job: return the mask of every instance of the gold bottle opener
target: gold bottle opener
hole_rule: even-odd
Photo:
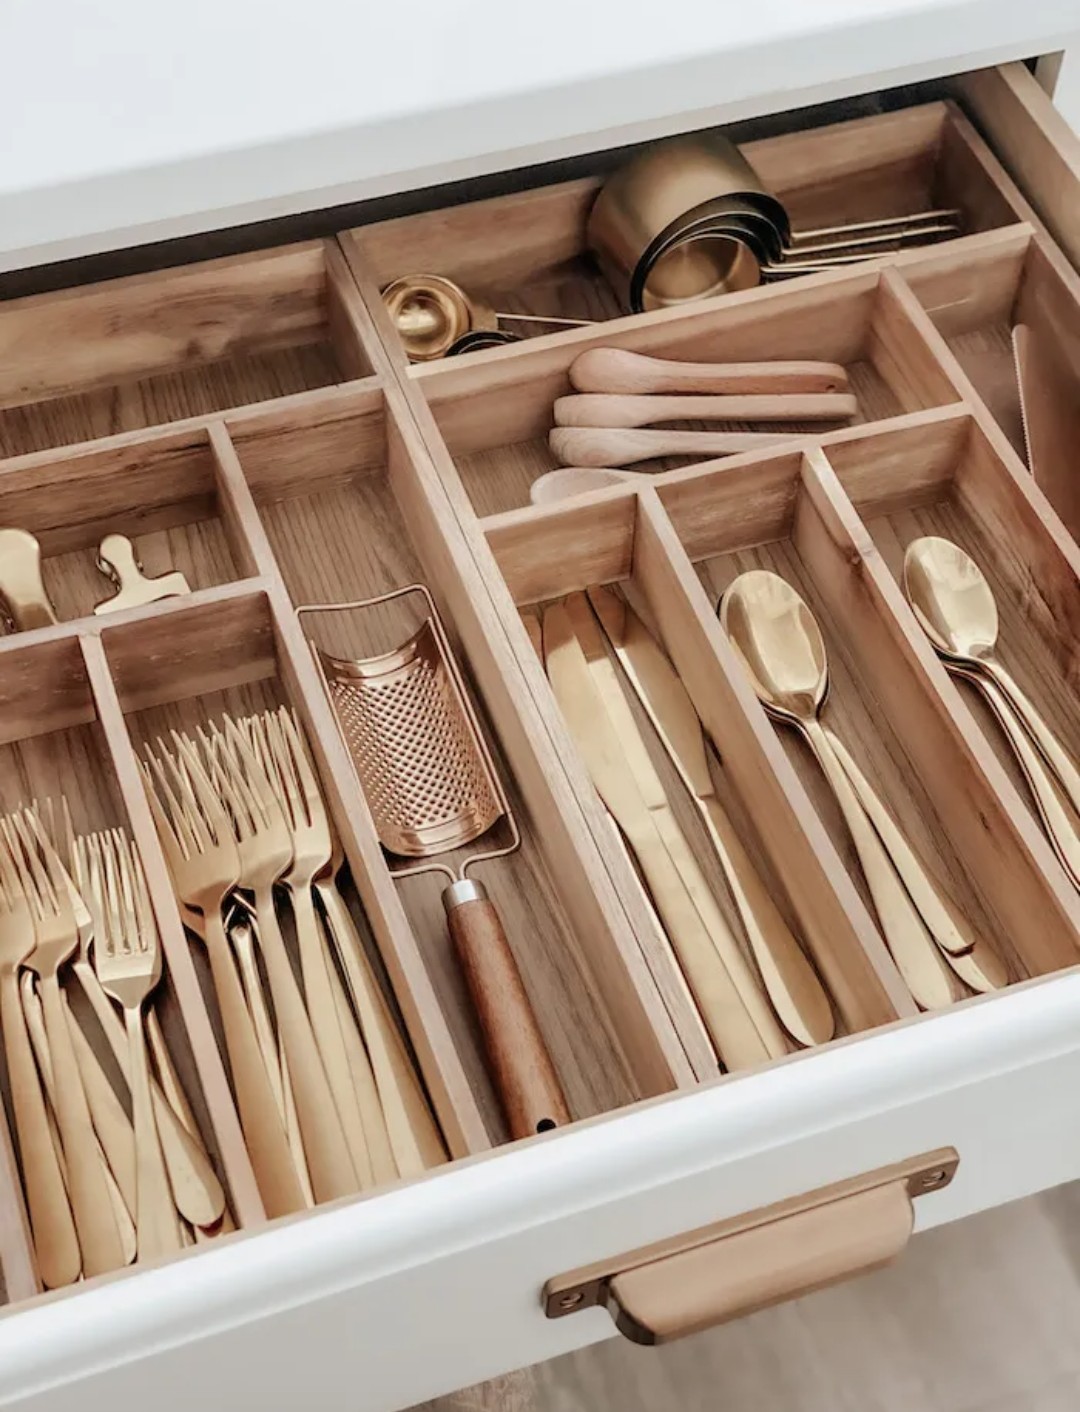
[[[102,540],[98,554],[98,566],[119,587],[116,594],[95,606],[94,613],[99,614],[118,611],[171,597],[188,595],[192,591],[183,573],[176,571],[154,578],[145,577],[130,537],[119,534],[110,534]]]
[[[0,531],[0,596],[4,615],[16,631],[26,630],[54,624],[58,619],[44,587],[41,571],[41,552],[38,540],[32,533],[19,528],[3,527]]]

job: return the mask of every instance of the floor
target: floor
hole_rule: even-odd
[[[426,1405],[422,1412],[677,1412],[820,1412],[1075,1412],[1080,1406],[1080,1183],[919,1236],[898,1265],[863,1279],[661,1349],[640,1349],[618,1339]]]

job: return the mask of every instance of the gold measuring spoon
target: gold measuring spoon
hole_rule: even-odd
[[[946,963],[956,961],[955,951],[970,952],[978,945],[964,922],[954,913],[905,842],[901,857],[890,856],[887,839],[880,836],[860,796],[861,787],[880,821],[887,818],[890,838],[903,837],[861,774],[856,785],[841,760],[851,760],[843,746],[819,719],[828,689],[828,667],[824,643],[815,617],[793,587],[778,575],[757,569],[739,576],[724,593],[720,606],[721,621],[744,664],[759,699],[771,716],[798,729],[812,750],[837,801],[854,844],[885,937],[898,968],[917,1002],[926,1010],[947,1004],[964,994]],[[949,924],[944,934],[951,947],[941,949],[932,927],[944,916]],[[915,896],[934,897],[933,916],[923,917]]]
[[[930,536],[912,541],[904,555],[903,586],[918,622],[950,670],[978,686],[1003,728],[1032,791],[1051,842],[1067,871],[1080,886],[1080,843],[1076,817],[1071,817],[1042,761],[1050,768],[1073,809],[1080,811],[1080,772],[1032,703],[993,654],[999,634],[999,619],[992,590],[976,561],[963,549],[948,539]],[[1037,749],[1025,749],[1024,731]]]

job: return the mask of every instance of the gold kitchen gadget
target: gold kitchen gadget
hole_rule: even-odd
[[[871,258],[910,243],[923,243],[957,233],[958,212],[932,211],[793,233],[783,204],[769,192],[739,149],[718,133],[702,133],[650,145],[607,179],[589,213],[585,241],[624,307],[635,313],[756,286],[762,279],[818,271]]]
[[[513,1137],[528,1136],[569,1122],[566,1102],[497,913],[483,886],[468,875],[473,868],[515,852],[521,837],[429,591],[417,583],[371,599],[336,604],[304,605],[296,610],[302,621],[319,614],[361,612],[417,594],[426,613],[420,628],[401,646],[368,659],[344,659],[311,644],[383,847],[391,857],[429,860],[469,845],[504,819],[510,836],[505,844],[473,854],[457,866],[431,860],[394,867],[396,878],[436,872],[450,880],[442,896],[449,927],[477,1013],[495,1080]]]
[[[101,542],[98,553],[98,566],[116,585],[117,593],[95,606],[95,614],[109,613],[169,598],[188,595],[192,591],[183,573],[175,571],[152,578],[145,575],[132,542],[128,537],[120,534],[109,534]]]
[[[452,280],[440,275],[417,274],[400,277],[386,286],[381,293],[382,300],[410,359],[417,362],[433,360],[510,340],[498,327],[502,321],[521,322],[563,327],[584,326],[592,321],[495,311],[480,298],[468,294]]]
[[[983,694],[1007,738],[1031,790],[1047,834],[1064,868],[1076,885],[1080,885],[1080,771],[1041,715],[994,653],[999,635],[998,611],[992,590],[976,561],[958,545],[942,537],[928,536],[912,541],[905,552],[903,578],[905,593],[921,626],[949,671],[971,682]]]
[[[824,640],[811,610],[785,578],[766,570],[752,570],[737,577],[724,593],[718,610],[724,627],[746,669],[755,691],[769,715],[799,731],[812,751],[836,799],[853,842],[887,943],[914,998],[926,1009],[948,1004],[959,995],[953,973],[975,990],[991,990],[1008,982],[1000,959],[979,939],[928,873],[838,737],[820,719],[830,682]]]
[[[40,545],[36,537],[24,529],[3,526],[0,530],[0,609],[10,628],[20,631],[55,624],[57,618],[42,579]]]

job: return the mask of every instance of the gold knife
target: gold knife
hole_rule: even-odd
[[[574,616],[592,624],[592,645],[607,656],[599,630],[584,595],[579,594],[544,613],[543,633],[546,665],[553,690],[599,794],[622,829],[639,864],[706,1025],[726,1067],[736,1069],[759,1064],[788,1051],[782,1033],[759,990],[757,1010],[764,1013],[765,1023],[759,1026],[699,910],[700,896],[694,896],[678,863],[697,865],[673,818],[617,678],[613,682],[619,697],[601,687],[599,674],[591,671],[587,650],[575,630]],[[713,900],[713,907],[742,968],[744,987],[757,990],[745,961]],[[673,857],[664,834],[682,858]],[[703,878],[701,890],[711,898]]]
[[[758,874],[715,793],[701,723],[687,691],[669,658],[632,608],[611,588],[589,589],[589,598],[605,632],[636,694],[701,815],[738,910],[772,1005],[787,1031],[800,1043],[808,1046],[829,1041],[836,1031],[829,996]]]

